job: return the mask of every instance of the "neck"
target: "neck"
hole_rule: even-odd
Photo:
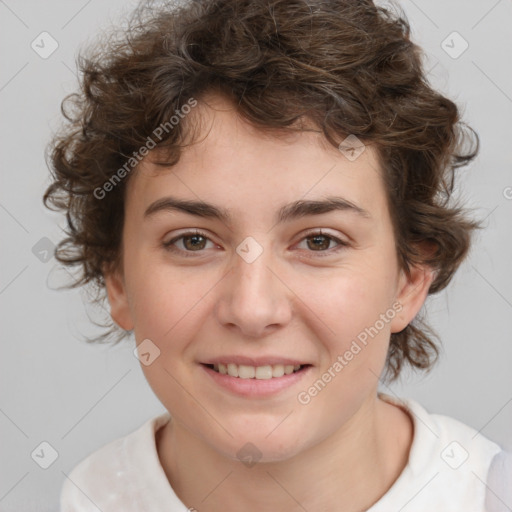
[[[193,507],[201,512],[279,510],[338,510],[353,511],[366,510],[385,494],[406,466],[413,435],[412,420],[406,412],[396,406],[372,396],[360,409],[348,424],[312,447],[289,459],[276,462],[258,463],[250,468],[239,461],[224,457],[188,430],[172,420],[158,432],[157,445],[162,466],[176,494],[189,507]]]

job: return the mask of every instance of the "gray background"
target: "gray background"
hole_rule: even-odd
[[[2,354],[0,361],[0,434],[1,438],[0,511],[57,511],[59,490],[66,475],[84,457],[111,440],[131,432],[148,419],[164,411],[143,377],[138,361],[133,355],[134,340],[114,348],[86,345],[79,337],[95,332],[89,321],[90,310],[83,292],[51,290],[66,280],[66,272],[44,252],[61,238],[65,219],[44,209],[40,199],[49,181],[44,158],[44,148],[60,121],[60,100],[75,88],[74,61],[78,48],[135,4],[120,0],[67,0],[30,1],[0,0],[0,34],[2,49],[0,72],[1,165],[0,214],[1,244],[0,287]],[[464,118],[479,132],[482,144],[480,156],[462,175],[460,193],[481,218],[485,217],[486,229],[478,234],[471,254],[447,290],[429,300],[426,310],[444,343],[441,362],[428,377],[409,376],[383,392],[416,399],[430,411],[450,415],[472,426],[510,450],[512,446],[512,273],[510,269],[512,258],[512,137],[512,69],[510,64],[512,11],[511,0],[401,1],[411,23],[413,39],[426,49],[430,82],[462,106]],[[58,452],[58,459],[47,469],[40,468],[30,455],[45,440]],[[42,31],[49,32],[59,45],[53,54],[44,60],[30,46]],[[450,57],[440,45],[455,30],[469,43],[469,48],[457,58]],[[447,39],[452,52],[461,49],[461,40]]]

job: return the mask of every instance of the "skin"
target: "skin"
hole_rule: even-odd
[[[378,378],[384,367],[390,334],[404,329],[421,309],[433,277],[428,268],[413,267],[408,277],[399,267],[390,217],[376,151],[370,146],[353,162],[327,143],[318,131],[304,131],[284,136],[258,130],[241,118],[231,103],[221,96],[209,96],[188,115],[201,119],[202,138],[184,150],[176,166],[165,168],[154,164],[159,154],[151,152],[128,182],[122,250],[122,268],[106,278],[112,317],[123,329],[133,330],[138,344],[148,338],[160,349],[160,356],[142,370],[156,395],[171,414],[173,420],[158,432],[157,447],[161,463],[174,491],[186,505],[201,511],[262,510],[362,510],[374,504],[391,486],[406,465],[413,434],[412,420],[404,410],[377,397]],[[208,358],[226,354],[273,355],[296,358],[313,365],[302,381],[270,398],[246,398],[232,394],[214,384],[199,363]],[[297,395],[319,379],[365,328],[371,326],[398,301],[402,308],[379,332],[306,406],[298,402]],[[274,217],[279,207],[299,199],[322,199],[334,195],[345,198],[368,212],[368,218],[351,211],[333,211],[276,224]],[[233,224],[174,211],[161,211],[144,219],[144,212],[151,203],[168,195],[182,199],[201,200],[227,209],[233,214]],[[249,235],[262,246],[263,253],[250,264],[237,254],[236,247]],[[249,441],[262,453],[259,462],[250,468],[240,462],[236,454]],[[171,252],[162,245],[196,227],[209,237],[199,240],[199,251],[188,238],[173,243],[179,253]],[[318,230],[349,244],[341,247],[332,239],[311,240]]]

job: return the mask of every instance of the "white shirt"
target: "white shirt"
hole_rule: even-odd
[[[499,446],[468,426],[450,417],[429,413],[413,399],[399,400],[380,393],[382,399],[405,408],[413,418],[414,434],[407,465],[391,487],[367,512],[507,512],[512,510],[512,456],[506,454]],[[148,421],[135,431],[104,446],[81,461],[65,480],[61,493],[61,512],[188,512],[188,508],[175,494],[160,463],[155,440],[155,432],[170,420],[170,413],[165,413]]]

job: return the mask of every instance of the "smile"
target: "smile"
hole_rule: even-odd
[[[224,364],[221,363],[217,364],[206,365],[216,372],[225,375],[242,379],[253,379],[266,380],[274,378],[279,378],[300,371],[305,365],[282,365],[282,364],[258,366],[240,365],[232,363]]]
[[[272,354],[253,356],[230,354],[227,354],[204,360],[199,364],[210,383],[214,383],[214,387],[245,398],[262,399],[276,396],[287,389],[298,386],[300,382],[313,372],[314,365],[303,362],[308,359],[293,359],[282,355]]]

